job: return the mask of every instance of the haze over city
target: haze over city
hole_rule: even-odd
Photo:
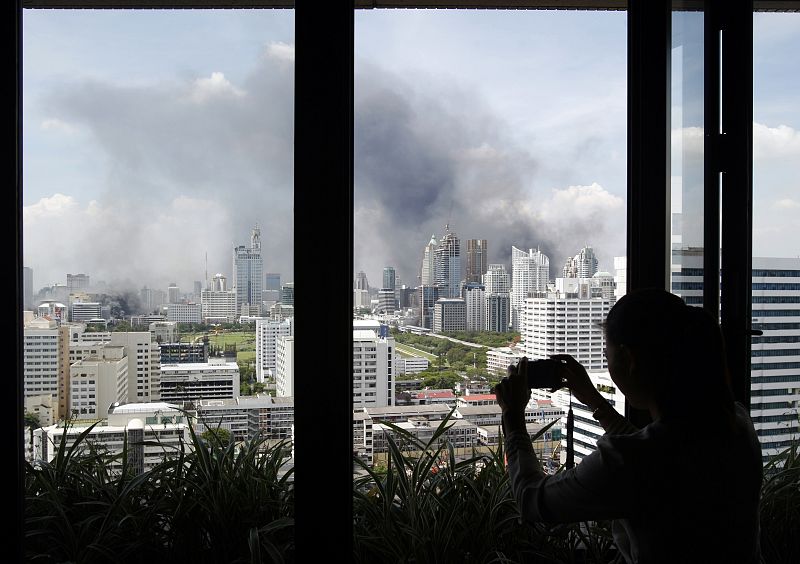
[[[84,272],[117,288],[166,287],[171,281],[188,290],[208,272],[230,275],[232,247],[246,243],[253,225],[261,226],[265,272],[280,272],[284,281],[292,281],[294,206],[303,207],[303,187],[293,187],[293,14],[292,10],[82,11],[25,10],[23,20],[23,227],[25,265],[33,268],[35,288],[65,281],[66,273]],[[626,17],[624,12],[371,10],[356,12],[354,267],[378,283],[383,266],[394,266],[403,283],[415,285],[423,248],[433,234],[439,239],[446,223],[462,239],[488,239],[490,261],[508,264],[511,246],[539,248],[549,256],[554,270],[586,244],[594,247],[603,270],[611,270],[613,256],[625,255],[626,133]],[[800,109],[789,100],[800,88],[800,69],[788,54],[800,52],[800,14],[755,14],[754,255],[797,256],[800,162]],[[696,123],[684,123],[683,149],[696,138]],[[321,235],[319,248],[307,252],[340,252]]]

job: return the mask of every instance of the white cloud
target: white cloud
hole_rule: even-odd
[[[565,189],[554,189],[550,200],[543,202],[540,209],[543,217],[556,219],[559,223],[563,219],[571,220],[590,217],[599,214],[624,212],[625,204],[623,199],[609,192],[596,183],[586,186],[570,186]]]
[[[290,62],[294,62],[295,58],[295,47],[293,44],[289,44],[282,42],[272,42],[265,48],[265,56],[272,58]]]
[[[57,193],[52,196],[43,198],[34,204],[23,207],[23,220],[25,223],[39,219],[45,219],[62,217],[68,215],[77,209],[77,202],[70,196]]]
[[[792,157],[800,159],[800,132],[789,126],[785,125],[780,125],[776,127],[772,127],[754,122],[753,127],[753,145],[754,159],[758,159]]]
[[[209,78],[200,78],[195,80],[191,94],[191,98],[196,102],[201,103],[211,98],[230,96],[235,97],[241,97],[245,95],[244,91],[236,87],[229,81],[225,77],[223,73],[219,72],[213,72]]]
[[[789,198],[785,198],[774,202],[773,206],[777,208],[784,209],[793,209],[800,208],[800,202]]]
[[[42,121],[40,125],[40,128],[45,131],[54,131],[66,133],[74,133],[77,129],[74,125],[57,118],[49,118]]]

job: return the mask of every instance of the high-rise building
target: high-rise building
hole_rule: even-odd
[[[433,319],[435,304],[439,297],[439,287],[436,285],[421,285],[417,287],[417,297],[419,312],[419,325],[424,328],[433,329]]]
[[[521,313],[520,333],[524,351],[529,359],[546,359],[555,354],[570,354],[588,370],[602,370],[607,368],[605,356],[605,335],[601,325],[604,321],[613,303],[609,298],[593,297],[588,292],[578,293],[548,292],[546,296],[526,298]]]
[[[439,298],[435,303],[434,309],[433,332],[437,333],[456,332],[466,331],[466,318],[467,314],[466,309],[466,301],[462,298]]]
[[[283,305],[293,306],[295,301],[294,282],[285,282],[281,288],[280,295],[280,303]]]
[[[435,251],[435,279],[436,283],[439,287],[439,293],[440,297],[449,298],[458,298],[461,278],[461,262],[460,241],[454,232],[450,232],[449,225],[445,225],[445,234],[440,241]]]
[[[180,290],[176,283],[172,282],[167,289],[168,301],[169,304],[176,304],[180,302]]]
[[[233,253],[233,286],[236,292],[237,304],[237,311],[239,315],[257,316],[261,314],[261,310],[263,271],[263,260],[261,254],[261,239],[260,228],[257,226],[252,229],[249,249],[243,245],[235,247]]]
[[[396,306],[395,289],[383,288],[378,291],[378,302],[377,311],[389,314],[394,313]]]
[[[97,354],[85,357],[77,361],[70,366],[70,401],[69,406],[70,412],[80,419],[102,419],[107,413],[108,407],[116,402],[126,403],[129,398],[128,384],[129,380],[128,372],[130,363],[126,355],[125,347],[105,345],[100,347]]]
[[[463,288],[463,295],[466,305],[466,331],[481,331],[485,330],[486,321],[485,320],[485,286],[481,283],[467,282]]]
[[[275,370],[276,376],[276,397],[294,397],[294,383],[295,385],[293,364],[294,356],[294,337],[290,335],[282,335],[277,338],[276,343],[276,366]]]
[[[115,332],[110,333],[110,344],[116,346],[124,346],[128,360],[128,402],[145,402],[156,401],[160,400],[161,354],[160,346],[155,340],[152,333],[148,331],[140,332]]]
[[[153,290],[145,286],[146,287],[141,288],[139,294],[141,306],[144,312],[151,313],[155,307],[153,299]]]
[[[280,301],[281,277],[280,273],[265,273],[265,286],[262,294],[264,302],[268,302],[267,307],[273,303]]]
[[[524,306],[524,302],[530,292],[546,292],[549,279],[549,258],[538,249],[525,251],[512,245],[512,272],[511,297],[511,325],[514,330],[520,331],[520,313]]]
[[[390,335],[388,326],[373,320],[353,320],[353,408],[374,407],[385,407],[394,405],[394,388],[393,359],[395,344],[395,339]]]
[[[266,318],[256,319],[256,374],[258,382],[264,382],[267,376],[275,376],[277,341],[281,336],[293,336],[293,318],[289,318],[281,320],[277,320]]]
[[[751,397],[750,414],[760,441],[764,460],[785,449],[800,433],[800,258],[752,257],[752,303],[751,307],[752,329],[763,332],[751,338]],[[703,249],[673,249],[672,291],[683,298],[688,305],[703,305]]]
[[[567,259],[562,270],[562,277],[567,278],[590,278],[598,271],[598,261],[591,246],[586,246],[579,251],[575,256]]]
[[[354,285],[354,289],[359,290],[364,290],[369,291],[369,285],[367,276],[364,271],[359,271],[356,275]]]
[[[200,297],[202,290],[202,282],[200,281],[194,281],[193,284],[193,293],[196,299]]]
[[[510,318],[510,292],[511,284],[510,277],[503,264],[489,264],[486,273],[483,277],[483,282],[485,289],[485,330],[495,332],[509,332]]]
[[[436,283],[436,255],[437,243],[434,235],[432,234],[430,239],[424,249],[422,262],[420,272],[420,285],[431,286]]]
[[[388,266],[383,268],[383,282],[382,289],[388,289],[395,290],[396,286],[396,272],[394,267]]]
[[[23,392],[25,397],[48,395],[58,403],[56,417],[66,417],[69,413],[69,333],[66,325],[60,326],[56,320],[45,318],[36,318],[25,324],[24,331],[23,354]]]
[[[99,356],[99,348],[104,346],[123,347],[128,365],[127,402],[142,402],[157,401],[160,397],[160,369],[161,348],[151,331],[127,332],[120,331],[108,332],[86,332],[85,324],[73,324],[69,326],[68,359],[73,363],[86,358]]]
[[[466,266],[465,279],[467,283],[481,283],[483,275],[486,273],[488,261],[488,249],[487,240],[483,239],[467,239],[466,260]]]
[[[83,292],[88,290],[90,286],[90,276],[86,274],[72,274],[68,273],[66,276],[68,293]]]
[[[225,277],[218,273],[214,278],[211,288],[202,290],[200,297],[202,318],[205,323],[234,323],[238,317],[238,312],[236,306],[236,294],[235,290],[225,290]]]

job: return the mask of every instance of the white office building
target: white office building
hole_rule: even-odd
[[[464,288],[463,292],[463,296],[466,303],[466,331],[484,331],[486,324],[485,314],[486,316],[485,299],[485,288],[483,284],[473,283],[467,283]]]
[[[433,332],[437,333],[456,332],[461,332],[466,331],[466,303],[464,299],[460,298],[439,298],[436,302],[434,307],[433,326]]]
[[[195,363],[165,364],[161,366],[161,395],[162,401],[180,403],[186,401],[198,401],[204,399],[233,399],[240,396],[240,374],[238,364],[234,362],[228,362],[220,358],[210,358],[208,363]]]
[[[525,352],[520,348],[498,347],[499,348],[489,349],[486,353],[487,372],[501,376],[506,376],[509,365],[516,365],[523,356],[525,356]]]
[[[77,301],[70,304],[70,320],[74,322],[83,322],[102,317],[101,306],[100,302],[83,302]]]
[[[128,360],[128,402],[151,402],[160,400],[160,364],[161,352],[159,344],[155,341],[152,334],[148,331],[139,332],[110,332],[110,345],[124,346]],[[91,334],[84,333],[84,337]]]
[[[490,264],[482,279],[485,289],[485,330],[495,332],[508,332],[510,323],[510,297],[511,279],[503,264]]]
[[[236,294],[235,290],[225,290],[203,289],[200,294],[201,296],[201,306],[202,318],[205,323],[213,324],[224,323],[234,323],[238,317],[238,313],[236,299]]]
[[[524,301],[530,292],[546,292],[549,279],[549,258],[537,249],[522,250],[512,245],[512,263],[511,304],[511,325],[514,330],[519,331],[520,327],[520,313],[524,305]]]
[[[395,375],[400,375],[417,374],[429,368],[430,362],[427,358],[421,357],[415,357],[411,356],[407,357],[403,357],[395,353],[394,360]]]
[[[546,297],[526,298],[520,331],[523,351],[529,359],[545,359],[555,354],[570,354],[588,370],[606,368],[605,349],[605,335],[600,325],[606,318],[612,304],[610,300],[599,297],[578,297],[574,294],[562,294],[558,292],[551,292]]]
[[[23,393],[25,397],[48,395],[58,404],[57,417],[65,417],[68,412],[69,388],[69,334],[66,326],[59,326],[58,321],[45,318],[34,318],[25,324],[23,334]]]
[[[180,323],[202,323],[202,305],[198,303],[187,302],[185,303],[171,303],[166,305],[167,315],[167,320],[170,321]]]
[[[123,462],[120,456],[127,447],[129,469],[138,474],[147,471],[184,449],[192,450],[192,443],[189,430],[188,416],[174,404],[158,403],[148,403],[116,404],[111,406],[103,420],[89,431],[83,441],[84,449],[92,445],[108,452],[108,466],[115,471],[121,470]],[[87,421],[65,427],[62,423],[34,430],[34,458],[52,462],[56,455],[63,436],[66,432],[66,447],[70,448],[76,440],[91,424]]]
[[[395,339],[389,335],[389,327],[373,320],[353,320],[353,404],[354,408],[390,406],[394,404],[394,383],[393,362]]]
[[[96,354],[87,356],[73,363],[70,368],[70,402],[69,407],[72,417],[80,419],[101,419],[106,416],[109,406],[117,402],[124,403],[128,401],[128,374],[129,364],[124,346],[100,345]]]
[[[293,366],[294,354],[294,337],[289,335],[282,335],[277,338],[276,343],[276,366],[275,370],[276,380],[276,396],[283,397],[294,397],[294,370]]]
[[[258,382],[264,382],[267,376],[274,376],[277,364],[277,341],[281,336],[293,336],[293,317],[283,319],[261,318],[256,319],[255,331],[256,347],[256,374]]]

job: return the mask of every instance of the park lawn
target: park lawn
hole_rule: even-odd
[[[411,356],[422,357],[426,358],[432,362],[437,359],[436,355],[427,352],[409,345],[395,342],[395,347],[398,353],[405,356]]]
[[[237,362],[255,362],[256,358],[256,354],[255,350],[251,351],[242,351],[240,348],[237,352]]]

